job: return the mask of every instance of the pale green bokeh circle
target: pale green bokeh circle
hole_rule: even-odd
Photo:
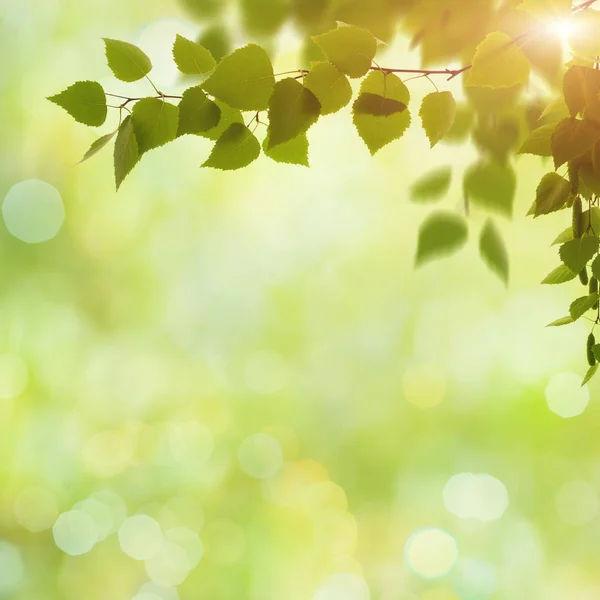
[[[4,353],[0,355],[0,398],[5,399],[12,398],[21,394],[27,386],[29,377],[27,366],[23,359],[17,355],[9,353]]]
[[[54,238],[60,229],[65,219],[65,211],[62,198],[58,190],[46,182],[35,179],[29,179],[16,184],[6,194],[2,207],[2,213],[5,224],[9,232],[15,237],[24,242],[32,244],[44,242]]]
[[[93,519],[87,514],[79,510],[73,510],[68,512],[61,514],[56,521],[53,528],[54,539],[57,547],[67,554],[72,556],[76,556],[84,554],[90,551],[94,546],[98,539],[98,532]]]
[[[246,437],[238,448],[238,459],[240,466],[244,472],[253,477],[259,479],[263,479],[274,475],[281,467],[283,463],[283,457],[281,448],[277,440],[270,436],[262,433],[260,433]]]
[[[445,576],[451,571],[457,562],[459,553],[455,538],[445,530],[435,527],[430,527],[415,531],[407,541],[405,548],[405,561],[409,569],[425,579],[437,579]]]
[[[581,387],[581,377],[573,373],[567,372],[563,372],[553,376],[548,383],[545,390],[546,401],[550,410],[562,418],[571,418],[582,414],[588,405],[590,397],[587,385]]]
[[[162,532],[158,523],[148,515],[140,514],[126,519],[121,526],[118,533],[119,543],[124,553],[137,560],[145,560],[150,558],[160,550],[164,540]]]

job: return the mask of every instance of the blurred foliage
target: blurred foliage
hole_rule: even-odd
[[[416,118],[402,138],[369,158],[345,108],[309,131],[311,169],[261,160],[234,174],[201,169],[218,136],[186,136],[145,156],[117,194],[108,174],[113,158],[106,150],[81,166],[73,167],[97,136],[69,120],[44,99],[78,80],[95,80],[115,94],[151,95],[148,82],[115,85],[107,69],[100,38],[135,42],[153,63],[153,80],[166,95],[181,95],[190,83],[169,56],[175,37],[219,39],[222,56],[252,40],[267,44],[276,72],[299,68],[307,35],[328,32],[338,19],[367,29],[389,43],[380,60],[416,69],[458,56],[469,61],[487,33],[497,2],[277,2],[234,10],[235,3],[25,1],[11,5],[2,16],[0,44],[5,56],[0,105],[4,124],[0,170],[3,225],[0,242],[4,265],[0,362],[0,596],[15,600],[70,599],[157,600],[208,598],[319,600],[435,600],[596,598],[600,592],[598,530],[600,471],[596,446],[597,378],[581,388],[585,319],[565,328],[542,328],[563,311],[580,280],[540,289],[537,282],[559,263],[558,250],[538,250],[566,227],[565,211],[551,211],[533,225],[525,216],[537,183],[551,166],[534,155],[513,156],[534,126],[553,124],[570,115],[545,67],[526,89],[465,88],[458,76],[442,85],[456,97],[458,120],[433,151]],[[430,222],[422,200],[444,202],[441,212],[464,220],[464,173],[473,194],[467,222],[484,233],[466,238],[461,254],[413,271],[419,222]],[[478,252],[497,266],[504,260],[484,207],[496,197],[480,185],[482,171],[509,188],[513,222],[497,221],[512,260],[510,288],[485,274]],[[424,78],[406,84],[416,104],[433,91]],[[560,243],[578,242],[570,226]],[[116,130],[119,115],[110,110],[107,123]],[[580,215],[593,225],[596,206]],[[252,22],[260,9],[265,23]]]

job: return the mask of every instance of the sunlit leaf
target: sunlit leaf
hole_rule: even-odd
[[[254,135],[245,125],[238,123],[234,123],[225,131],[217,141],[208,160],[201,166],[224,170],[236,170],[247,166],[259,157],[261,148],[260,144]]]
[[[564,244],[560,247],[559,254],[562,261],[571,271],[578,273],[583,269],[591,258],[598,252],[599,244],[598,238],[589,236],[574,239]]]
[[[571,304],[569,309],[570,315],[573,320],[577,320],[582,316],[595,305],[599,298],[598,293],[594,293],[577,299]]]
[[[591,379],[596,373],[598,369],[600,363],[596,363],[596,364],[590,367],[587,372],[581,384],[582,387],[591,380]]]
[[[207,81],[202,84],[205,91],[234,108],[242,110],[264,110],[268,108],[269,100],[274,88],[275,82],[271,61],[263,48],[254,44],[250,44],[223,58]]]
[[[556,173],[552,172],[543,176],[537,188],[536,193],[535,208],[534,212],[535,216],[551,213],[564,207],[570,195],[571,186],[570,182]]]
[[[574,319],[570,316],[566,316],[568,317],[563,317],[556,320],[545,326],[548,327],[554,327],[566,325],[570,324],[574,322]]]
[[[272,148],[293,139],[299,135],[306,132],[319,118],[321,106],[315,95],[296,80],[291,78],[287,78],[280,81],[275,85],[273,93],[269,101],[269,119],[268,134],[269,138],[268,147]]]
[[[322,49],[328,60],[342,72],[352,78],[363,77],[370,69],[377,50],[377,42],[375,37],[367,30],[354,26],[338,25],[337,29],[312,37],[316,44]]]
[[[552,271],[542,280],[541,284],[561,284],[572,280],[578,275],[571,271],[568,267],[564,265],[560,265]]]
[[[306,133],[302,133],[292,139],[273,147],[269,147],[269,136],[266,137],[263,144],[263,150],[265,155],[277,162],[282,163],[299,165],[309,167],[308,156],[309,143]]]
[[[187,134],[195,134],[197,135],[208,132],[218,126],[221,118],[221,111],[217,104],[208,98],[200,86],[196,86],[185,91],[179,105],[179,115],[177,136],[181,136]]]
[[[408,109],[401,112],[396,112],[388,116],[379,116],[371,114],[353,112],[353,121],[359,134],[370,150],[371,154],[375,153],[386,145],[402,136],[410,124],[410,114]],[[360,94],[372,94],[383,98],[387,98],[401,104],[408,106],[410,95],[408,89],[396,75],[384,73],[380,71],[373,71],[362,82]]]
[[[117,191],[126,177],[132,170],[139,160],[139,153],[138,146],[131,117],[127,116],[120,126],[115,144],[114,155],[114,167]]]
[[[152,69],[152,64],[148,56],[138,47],[127,42],[106,38],[104,38],[107,61],[110,68],[117,79],[126,82],[130,82],[137,81],[145,77]]]
[[[554,163],[556,168],[569,161],[579,157],[591,150],[600,137],[600,131],[593,126],[586,122],[575,118],[567,118],[559,122],[554,130],[551,140],[551,146]]]
[[[465,85],[477,87],[504,88],[509,88],[518,84],[526,82],[529,78],[531,65],[523,52],[509,35],[500,32],[496,32],[488,35],[482,43],[478,46],[472,63],[472,67],[468,72]]]
[[[173,48],[173,57],[178,68],[182,73],[190,75],[200,75],[208,73],[214,69],[217,63],[209,51],[202,46],[179,35],[177,35]]]
[[[139,149],[140,155],[150,150],[161,146],[177,138],[179,114],[178,107],[158,98],[144,98],[136,103],[132,112],[132,121]]]
[[[314,94],[321,104],[321,115],[327,115],[337,112],[349,103],[352,97],[352,89],[350,83],[344,74],[339,71],[335,66],[327,62],[320,62],[313,65],[310,71],[304,79],[304,86]]]
[[[47,99],[66,110],[76,121],[86,125],[95,127],[103,125],[107,117],[107,107],[106,96],[103,88],[99,83],[92,81],[82,81],[74,84],[62,92]]]
[[[548,124],[535,129],[531,132],[518,151],[518,154],[530,154],[540,156],[551,156],[552,154],[551,142],[552,134],[555,128],[555,124]]]
[[[102,150],[113,138],[117,134],[117,130],[112,132],[101,137],[92,143],[90,149],[86,152],[84,156],[78,164],[80,164],[88,160],[94,156]]]
[[[450,129],[454,121],[456,110],[456,103],[451,93],[447,91],[442,92],[434,92],[426,96],[422,102],[419,114],[422,121],[423,127],[430,142],[431,147],[435,146],[447,133]]]

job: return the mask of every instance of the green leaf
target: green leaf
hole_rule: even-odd
[[[371,154],[375,153],[386,145],[402,136],[410,124],[410,113],[408,109],[386,116],[377,116],[370,114],[359,113],[353,112],[353,122],[359,134],[370,150]],[[380,71],[373,71],[362,82],[360,94],[371,94],[396,101],[407,106],[409,102],[410,96],[408,89],[400,79],[393,74],[385,74]]]
[[[596,344],[592,347],[592,351],[597,361],[599,360],[600,352],[600,344]]]
[[[74,84],[62,92],[47,99],[56,104],[68,112],[76,121],[89,126],[102,126],[106,120],[107,114],[107,105],[105,92],[99,83],[92,81],[83,81]]]
[[[552,156],[551,141],[552,135],[556,126],[555,124],[548,124],[537,128],[530,132],[530,133],[518,151],[518,154],[530,154],[540,156]]]
[[[598,238],[589,236],[574,239],[562,245],[559,250],[559,254],[562,261],[571,271],[578,273],[583,269],[591,258],[598,252],[599,244]]]
[[[561,326],[573,323],[574,321],[572,317],[570,316],[566,316],[568,317],[563,317],[552,322],[545,326],[548,327],[554,327]]]
[[[107,60],[110,68],[117,79],[126,82],[132,82],[137,81],[145,77],[152,69],[152,64],[148,56],[138,47],[127,42],[106,38],[104,38]]]
[[[242,110],[254,110],[259,111],[267,109],[275,83],[273,68],[270,60],[264,49],[257,45],[249,44],[222,59],[210,77],[203,85],[206,92],[234,108]]]
[[[514,171],[509,165],[492,162],[481,162],[471,166],[466,172],[463,181],[464,194],[468,200],[482,207],[510,217],[512,213],[516,189],[516,177]]]
[[[179,114],[178,107],[158,98],[144,98],[136,103],[132,112],[132,120],[139,149],[140,155],[152,149],[163,145],[177,138]]]
[[[590,216],[591,213],[591,228],[596,232],[600,233],[600,208],[592,206],[591,211],[584,211],[583,215],[584,231],[588,228]],[[570,226],[564,229],[554,240],[551,245],[561,244],[574,239],[573,228],[571,224]]]
[[[537,188],[536,195],[534,215],[537,216],[544,214],[548,214],[564,207],[570,195],[571,183],[556,173],[552,172],[543,176]]]
[[[572,272],[569,268],[564,265],[560,265],[551,272],[542,280],[541,284],[561,284],[572,280],[578,275]]]
[[[336,29],[313,37],[314,42],[320,47],[330,62],[342,72],[352,78],[358,78],[366,75],[371,66],[377,50],[377,42],[375,37],[368,31],[355,26],[339,25]]]
[[[273,147],[269,147],[269,139],[268,134],[263,143],[263,151],[268,157],[277,162],[282,163],[299,165],[309,167],[308,156],[309,143],[306,133],[303,133],[288,141]]]
[[[210,100],[200,86],[196,86],[188,89],[183,94],[182,99],[179,105],[179,116],[177,136],[181,136],[187,134],[193,134],[197,135],[208,132],[218,126],[221,118],[221,110],[216,103]]]
[[[581,385],[582,387],[591,380],[591,378],[595,375],[597,371],[599,366],[600,366],[598,362],[596,364],[590,367],[587,372],[583,380]]]
[[[352,97],[352,89],[350,83],[344,74],[339,71],[335,66],[327,62],[320,62],[313,65],[311,70],[304,79],[304,86],[312,92],[317,98],[321,104],[321,114],[324,115],[332,114],[340,110],[348,104]]]
[[[214,69],[217,63],[209,51],[202,46],[179,35],[177,35],[173,48],[173,57],[178,68],[182,73],[190,75],[203,75],[208,73]]]
[[[268,130],[269,142],[268,147],[272,148],[293,139],[299,135],[306,132],[319,118],[321,105],[314,94],[297,81],[291,78],[287,78],[280,81],[275,85],[273,93],[269,102],[269,123]]]
[[[525,83],[529,78],[531,66],[529,61],[523,52],[510,36],[500,32],[489,33],[477,48],[472,63],[472,67],[468,72],[465,85],[470,87],[509,88],[516,85]]]
[[[114,164],[116,187],[118,191],[123,181],[135,166],[139,160],[138,144],[136,138],[131,117],[127,116],[123,121],[119,129],[115,145],[114,154]]]
[[[224,170],[233,170],[240,169],[250,164],[259,157],[261,148],[260,144],[252,132],[244,125],[240,123],[233,123],[221,136],[217,141],[208,160],[201,166]]]
[[[423,127],[430,142],[432,148],[444,137],[451,128],[455,118],[456,110],[456,103],[453,96],[450,92],[434,92],[426,96],[422,102],[419,114],[422,120]]]
[[[591,163],[581,165],[579,172],[580,182],[592,193],[596,195],[600,195],[600,172],[594,169]]]
[[[552,135],[551,142],[552,154],[554,158],[555,169],[568,161],[572,160],[581,156],[591,149],[600,137],[600,132],[588,123],[584,121],[573,118],[567,118],[560,121],[557,125]]]
[[[593,293],[586,296],[577,299],[571,304],[569,309],[570,315],[574,321],[579,319],[582,316],[595,305],[599,298],[599,293]]]
[[[223,0],[179,0],[179,1],[192,17],[202,20],[215,17],[221,12],[226,4]]]
[[[215,103],[220,110],[221,114],[219,124],[214,128],[204,133],[201,133],[202,137],[205,137],[214,141],[217,141],[222,135],[232,124],[237,123],[244,124],[244,119],[242,113],[237,109],[232,108],[228,105],[216,99]]]
[[[112,132],[101,137],[92,143],[90,149],[86,152],[84,156],[78,164],[80,164],[88,160],[94,156],[104,148],[112,139],[116,134],[117,130]]]
[[[382,116],[387,117],[397,113],[403,112],[408,107],[403,103],[393,99],[370,93],[361,93],[353,105],[354,114],[363,115]]]
[[[564,229],[554,240],[551,245],[552,246],[564,243],[573,239],[574,237],[572,224],[570,226]]]
[[[416,181],[411,188],[411,199],[416,202],[425,202],[434,201],[442,197],[448,190],[451,184],[452,170],[451,166],[446,166],[430,171]]]
[[[597,279],[599,279],[600,271],[600,255],[599,255],[592,261],[591,268],[593,276]]]
[[[488,220],[484,226],[480,235],[479,246],[480,254],[490,269],[498,275],[506,285],[508,284],[509,272],[509,262],[507,250],[500,234],[492,221]]]
[[[564,75],[563,84],[563,94],[570,113],[572,118],[585,111],[587,104],[597,98],[600,91],[600,71],[589,67],[581,66],[571,66]]]
[[[468,236],[468,230],[466,221],[461,217],[453,213],[445,212],[437,212],[430,215],[422,225],[419,231],[418,247],[416,257],[416,266],[420,265],[428,261],[454,252],[464,245]]]

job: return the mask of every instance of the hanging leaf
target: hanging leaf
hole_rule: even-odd
[[[407,107],[410,97],[408,89],[397,76],[379,71],[373,71],[362,82],[359,98],[355,103],[353,110],[353,121],[358,132],[372,154],[374,154],[389,143],[402,136],[410,124],[410,114],[408,109],[385,116],[381,116],[355,111],[357,102],[360,106],[360,95],[369,94],[394,101]]]
[[[352,89],[350,83],[344,74],[339,71],[335,66],[327,62],[320,62],[313,65],[310,72],[304,77],[304,86],[316,96],[321,105],[321,114],[326,115],[334,113],[340,110],[350,102],[352,97]]]
[[[114,155],[114,166],[116,186],[118,191],[123,181],[135,166],[139,160],[139,156],[138,145],[135,134],[131,117],[127,116],[123,121],[119,129],[115,144]]]
[[[107,117],[107,105],[105,92],[99,83],[92,81],[83,81],[74,84],[62,92],[47,99],[56,104],[68,112],[76,121],[86,125],[95,127],[103,125]]]
[[[563,80],[563,94],[571,116],[574,117],[581,113],[583,113],[588,103],[598,97],[600,90],[600,71],[594,69],[589,67],[576,65],[569,68],[565,74]]]
[[[600,275],[600,256],[599,254],[592,262],[591,267],[593,276],[597,278],[598,280],[598,275]]]
[[[548,214],[564,207],[570,197],[571,183],[556,173],[552,172],[543,176],[536,190],[536,195],[534,215],[537,216],[544,214]]]
[[[472,68],[468,72],[465,86],[472,87],[507,88],[527,82],[529,78],[531,66],[529,61],[523,52],[509,35],[499,32],[489,34],[477,48],[472,64]]]
[[[228,29],[220,25],[213,25],[204,30],[197,39],[197,43],[208,50],[215,60],[219,62],[227,55],[231,52],[232,45]],[[222,0],[217,0],[222,4]]]
[[[564,265],[560,265],[551,272],[542,280],[541,284],[561,284],[572,280],[578,275],[572,272],[569,268]]]
[[[369,31],[355,26],[339,25],[336,29],[313,37],[314,42],[319,46],[332,64],[343,73],[352,78],[358,78],[366,75],[372,65],[377,49],[377,40]]]
[[[112,39],[104,38],[107,61],[110,68],[117,79],[126,82],[132,82],[137,81],[145,77],[152,69],[152,64],[148,56],[138,47],[130,43]]]
[[[501,236],[493,222],[489,219],[484,226],[480,235],[479,248],[482,257],[490,269],[498,275],[506,285],[508,284],[509,272],[509,261],[506,248]]]
[[[208,132],[218,126],[221,118],[221,110],[216,103],[210,100],[199,85],[188,89],[183,94],[182,99],[179,105],[179,115],[177,136],[181,136],[187,134],[193,134],[197,135]]]
[[[599,293],[594,293],[577,299],[571,304],[569,309],[570,315],[574,321],[579,319],[582,316],[595,305],[599,298]]]
[[[150,150],[161,146],[177,138],[179,114],[179,108],[159,98],[144,98],[136,103],[132,111],[132,119],[140,155]]]
[[[416,181],[411,188],[411,199],[416,202],[428,202],[437,200],[445,195],[450,186],[452,175],[452,167],[446,166],[434,170],[427,173]]]
[[[235,170],[240,169],[248,165],[258,158],[260,154],[260,144],[254,135],[245,125],[238,123],[233,123],[221,136],[216,143],[209,158],[202,166],[223,170]]]
[[[589,151],[600,138],[600,131],[590,124],[584,121],[573,118],[567,118],[558,123],[552,135],[551,142],[552,154],[554,158],[555,169],[568,161],[579,157]]]
[[[309,143],[306,133],[303,133],[288,141],[273,147],[269,147],[269,139],[268,134],[263,143],[263,151],[268,157],[279,163],[292,164],[309,167],[308,156]]]
[[[598,252],[599,244],[598,238],[589,236],[574,239],[562,245],[559,250],[559,254],[562,261],[571,271],[578,273],[583,269],[591,258]]]
[[[182,73],[190,75],[203,75],[209,73],[215,68],[217,63],[209,51],[201,45],[187,39],[181,35],[177,35],[173,48],[173,57],[178,68]]]
[[[80,164],[88,160],[94,156],[102,150],[113,138],[117,134],[117,130],[112,132],[101,137],[92,143],[90,149],[86,152],[84,156],[78,164]]]
[[[293,139],[299,135],[306,132],[319,118],[321,106],[319,101],[313,93],[297,81],[291,78],[287,78],[280,81],[275,85],[273,93],[269,102],[269,123],[268,132],[269,140],[268,147],[272,148]]]
[[[581,385],[582,387],[591,380],[591,379],[596,373],[598,369],[599,365],[597,362],[596,364],[590,367],[587,372],[583,380]]]
[[[234,108],[242,110],[253,110],[257,111],[266,110],[275,84],[274,74],[271,62],[265,50],[256,44],[250,44],[223,58],[207,81],[203,83],[203,87],[206,92]]]
[[[417,266],[436,258],[450,254],[456,251],[465,244],[468,236],[468,230],[466,221],[461,217],[453,213],[445,212],[437,212],[430,215],[422,225],[419,231],[419,236],[417,252],[415,261]]]
[[[551,143],[552,135],[556,126],[555,124],[548,124],[533,130],[526,139],[518,151],[518,154],[530,154],[540,156],[552,156],[552,150]]]
[[[492,211],[508,216],[512,216],[516,187],[516,176],[513,169],[508,165],[497,163],[491,162],[481,162],[473,165],[466,171],[463,182],[464,193],[470,202]]]
[[[423,127],[430,142],[432,148],[444,137],[451,128],[456,114],[456,103],[453,96],[450,92],[434,92],[426,96],[422,102],[419,114],[422,120]]]
[[[353,110],[356,115],[365,115],[389,117],[394,114],[402,112],[407,108],[405,104],[396,100],[379,95],[370,93],[361,93],[353,105]]]
[[[554,327],[561,326],[573,323],[574,321],[572,317],[570,316],[566,316],[568,317],[563,317],[552,322],[545,326],[548,327]]]

